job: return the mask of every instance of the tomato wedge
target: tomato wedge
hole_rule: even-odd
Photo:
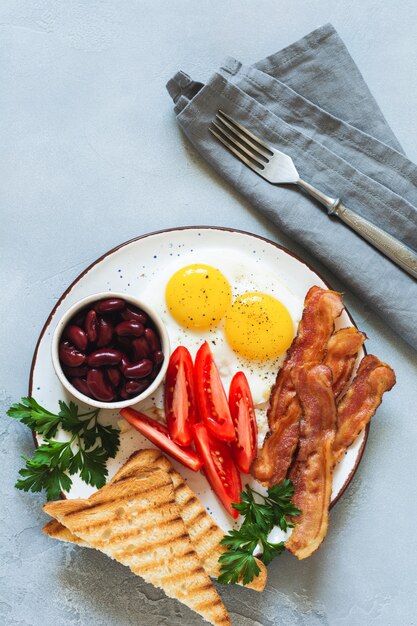
[[[182,446],[188,446],[192,443],[193,437],[191,426],[197,421],[194,388],[194,374],[192,358],[187,348],[183,346],[178,346],[172,354],[170,358],[165,381],[165,392],[164,401],[167,424],[170,436],[177,443]]]
[[[215,437],[224,441],[231,441],[235,439],[235,431],[228,404],[226,395],[208,343],[204,342],[197,352],[194,369],[197,406],[201,417],[207,427]]]
[[[198,423],[193,426],[196,447],[204,463],[203,470],[213,490],[229,514],[235,519],[240,515],[237,510],[232,507],[231,504],[240,502],[240,495],[242,488],[240,475],[236,466],[232,458],[230,448],[226,443],[214,438],[203,423]]]
[[[230,385],[229,396],[229,405],[236,432],[236,441],[231,444],[232,453],[237,466],[242,473],[249,474],[251,465],[256,456],[257,450],[257,425],[254,407],[251,393],[247,379],[243,372],[237,372],[233,378]]]
[[[183,448],[170,439],[168,429],[163,425],[142,413],[132,408],[125,408],[120,410],[120,415],[153,443],[174,458],[190,469],[196,472],[202,467],[203,463],[198,454],[191,447]]]

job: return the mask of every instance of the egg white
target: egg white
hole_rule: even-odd
[[[197,350],[205,340],[209,343],[225,389],[228,394],[231,379],[237,371],[243,371],[247,377],[254,401],[259,433],[259,445],[261,445],[268,429],[266,415],[269,397],[279,367],[285,357],[285,353],[276,358],[262,361],[249,360],[233,351],[228,344],[224,332],[224,319],[215,327],[205,330],[190,330],[179,325],[170,313],[166,304],[165,295],[166,286],[169,280],[176,271],[190,264],[199,263],[210,265],[221,271],[230,283],[233,298],[246,292],[256,291],[273,296],[281,302],[288,310],[292,319],[295,333],[302,315],[303,303],[292,291],[286,280],[270,270],[268,265],[246,253],[220,249],[214,251],[210,248],[206,250],[202,249],[173,261],[153,277],[151,285],[141,293],[141,298],[159,314],[166,326],[169,336],[172,350],[181,345],[186,346],[194,359]],[[152,399],[158,409],[163,407],[163,392],[160,388]]]

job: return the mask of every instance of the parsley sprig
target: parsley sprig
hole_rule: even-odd
[[[260,569],[253,554],[255,549],[259,544],[262,549],[261,560],[267,565],[285,550],[285,542],[273,543],[267,539],[274,526],[278,526],[281,530],[286,531],[295,525],[291,518],[300,514],[300,510],[293,504],[294,485],[290,480],[286,479],[269,489],[266,496],[259,493],[247,485],[245,490],[241,492],[241,502],[232,505],[245,518],[239,530],[230,530],[220,543],[228,549],[218,558],[221,565],[218,581],[223,584],[227,584],[241,582],[246,585],[259,575]],[[254,497],[258,495],[258,501]]]
[[[39,492],[45,489],[48,500],[57,499],[62,491],[68,491],[73,483],[70,476],[78,473],[83,481],[98,488],[105,484],[107,475],[106,461],[110,458],[114,458],[120,445],[119,431],[110,425],[104,426],[98,422],[99,408],[81,414],[77,405],[71,401],[67,404],[59,400],[60,411],[55,414],[42,407],[34,398],[24,397],[20,403],[13,404],[7,412],[9,416],[18,420],[43,437],[43,442],[35,451],[31,459],[22,456],[27,465],[19,471],[20,477],[15,486],[19,489],[26,491]],[[65,442],[53,440],[59,428],[69,433],[71,437]]]

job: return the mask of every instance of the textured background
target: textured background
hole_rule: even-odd
[[[41,511],[42,497],[17,492],[13,487],[22,454],[32,453],[31,433],[4,416],[7,406],[26,392],[30,362],[37,337],[54,302],[80,271],[104,251],[138,234],[175,225],[211,224],[242,228],[271,238],[307,256],[258,215],[213,174],[179,135],[164,84],[178,68],[204,80],[228,53],[249,63],[271,53],[330,20],[344,40],[408,155],[417,160],[417,6],[414,0],[395,1],[271,0],[171,0],[87,0],[0,0],[1,92],[0,100],[1,172],[1,331],[0,504],[0,623],[9,626],[190,626],[204,623],[198,616],[100,554],[52,541],[39,533],[45,518]],[[285,554],[270,565],[269,586],[263,595],[237,588],[220,589],[235,626],[310,625],[407,625],[416,624],[416,546],[417,398],[415,353],[349,292],[345,299],[360,327],[369,335],[368,349],[395,366],[399,383],[385,400],[374,421],[363,462],[347,493],[332,512],[329,536],[318,553],[303,563]],[[326,269],[316,266],[337,288],[344,289]]]

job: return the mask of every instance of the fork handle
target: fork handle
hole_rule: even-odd
[[[417,280],[417,254],[403,243],[374,224],[342,204],[339,198],[333,198],[323,193],[305,181],[300,179],[297,183],[302,189],[322,203],[327,209],[329,215],[335,215],[351,228]]]

